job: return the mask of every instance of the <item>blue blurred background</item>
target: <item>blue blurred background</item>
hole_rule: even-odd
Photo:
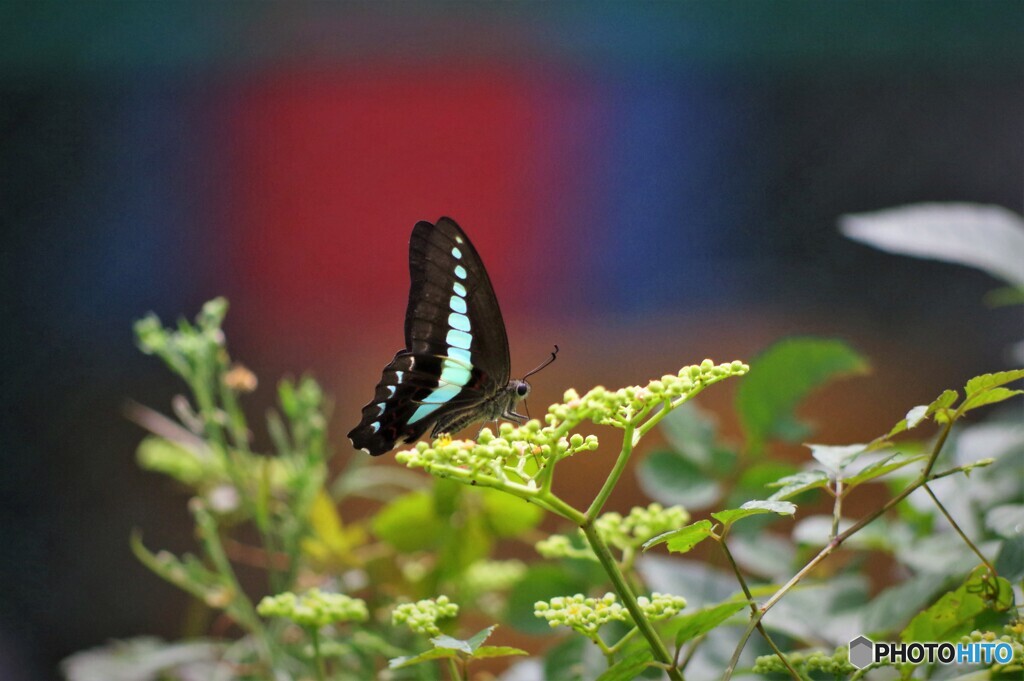
[[[537,411],[567,387],[640,382],[705,357],[748,359],[781,335],[815,333],[845,338],[873,359],[875,374],[824,394],[815,406],[821,441],[845,442],[873,436],[910,407],[973,374],[1006,368],[1005,347],[1021,335],[1019,311],[985,308],[980,300],[997,282],[970,270],[883,254],[839,236],[837,216],[926,200],[974,201],[1024,209],[1024,4],[943,2],[586,4],[64,3],[0,4],[0,188],[3,358],[0,505],[0,678],[54,679],[59,658],[112,637],[182,634],[186,599],[137,564],[127,548],[130,529],[143,528],[149,545],[185,551],[191,544],[184,502],[163,480],[136,470],[132,454],[141,432],[121,415],[128,397],[164,410],[179,385],[133,347],[130,322],[151,309],[170,321],[222,293],[232,301],[226,329],[234,352],[264,380],[251,404],[261,413],[280,374],[312,371],[334,396],[337,460],[353,455],[343,437],[402,338],[409,232],[416,221],[450,214],[467,230],[486,261],[505,313],[517,375],[541,361],[554,342],[563,346],[559,362],[534,379]],[[606,469],[580,469],[578,498],[587,499]],[[727,389],[710,402],[730,425]]]

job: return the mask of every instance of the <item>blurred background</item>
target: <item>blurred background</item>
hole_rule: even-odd
[[[974,270],[887,255],[841,237],[837,216],[922,201],[971,201],[1024,209],[1024,5],[948,2],[584,4],[56,3],[0,4],[0,189],[3,358],[0,509],[0,677],[15,681],[56,678],[59,658],[114,637],[182,634],[186,598],[135,562],[127,544],[132,527],[144,530],[148,546],[187,550],[192,542],[185,502],[163,478],[136,470],[133,450],[143,432],[122,416],[129,399],[166,411],[180,385],[132,344],[131,322],[151,309],[169,322],[221,294],[232,302],[226,328],[233,353],[262,379],[248,406],[261,413],[280,375],[311,372],[334,397],[335,464],[354,455],[343,435],[357,421],[383,366],[400,347],[408,285],[407,238],[415,221],[450,215],[467,230],[488,266],[505,314],[516,376],[537,365],[558,342],[559,361],[533,379],[535,413],[566,389],[640,382],[705,358],[747,360],[781,336],[812,333],[845,339],[871,358],[875,371],[822,392],[809,416],[821,426],[817,441],[843,443],[875,436],[915,405],[975,374],[1009,367],[1007,348],[1023,331],[1019,308],[987,309],[981,299],[998,282]],[[577,465],[571,499],[589,499],[612,462],[609,452]],[[710,392],[706,404],[733,430],[730,386]],[[629,483],[608,508],[627,508],[636,483]]]

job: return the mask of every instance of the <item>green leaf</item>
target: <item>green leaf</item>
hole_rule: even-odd
[[[708,470],[712,464],[712,455],[716,447],[717,431],[716,425],[711,414],[700,409],[694,401],[684,403],[675,409],[662,420],[660,427],[673,450],[703,470]]]
[[[1002,612],[1013,606],[1013,593],[1011,584],[1001,577],[993,577],[985,566],[978,566],[959,588],[944,595],[933,605],[913,618],[910,623],[901,633],[901,640],[905,642],[923,641],[928,642],[952,641],[971,632],[976,618],[990,611]]]
[[[638,478],[641,488],[647,496],[667,506],[681,504],[690,509],[707,507],[719,498],[721,491],[718,483],[709,477],[693,461],[667,449],[650,454],[642,461],[638,470]]]
[[[389,669],[399,669],[430,661],[440,659],[457,658],[459,654],[458,650],[446,648],[434,648],[423,653],[413,656],[406,656],[394,658],[390,660],[388,665]]]
[[[934,417],[935,421],[942,424],[947,423],[951,415],[949,411],[950,407],[956,402],[959,397],[959,393],[955,390],[947,389],[928,405],[927,413]]]
[[[908,454],[896,453],[881,459],[867,466],[861,470],[843,479],[845,486],[852,487],[876,479],[913,463],[928,459],[928,454]]]
[[[458,651],[470,655],[473,651],[469,642],[465,640],[455,638],[448,635],[441,635],[436,637],[431,638],[430,641],[436,648],[448,649]]]
[[[584,659],[588,645],[592,645],[589,640],[581,636],[571,636],[548,651],[545,656],[544,663],[544,679],[567,681],[587,681],[597,673],[589,674]]]
[[[639,649],[625,657],[613,665],[598,677],[595,681],[634,681],[649,665],[654,660],[650,649]]]
[[[493,489],[479,489],[482,498],[484,515],[488,526],[497,537],[512,538],[518,537],[535,528],[540,522],[543,517],[543,511],[536,505],[518,497]]]
[[[1001,387],[996,387],[987,390],[972,398],[968,398],[965,402],[963,413],[985,406],[1001,402],[1011,398],[1017,395],[1024,394],[1024,390],[1013,390]]]
[[[966,400],[970,400],[977,395],[984,391],[1024,378],[1024,368],[1020,369],[980,375],[969,380],[965,386]]]
[[[862,612],[863,632],[869,635],[873,634],[884,635],[901,627],[925,607],[949,580],[945,574],[927,573],[918,574],[894,586],[883,590],[865,606]]]
[[[506,614],[502,621],[523,632],[537,634],[549,634],[551,629],[547,622],[534,616],[534,604],[540,600],[549,600],[556,596],[587,592],[591,582],[563,567],[550,564],[536,564],[529,567],[524,577],[510,590],[506,607]]]
[[[824,487],[828,484],[830,478],[824,471],[813,470],[798,473],[793,475],[787,476],[768,484],[771,487],[780,488],[768,498],[773,501],[789,499],[803,492]]]
[[[705,519],[679,529],[663,533],[649,540],[642,545],[644,551],[663,542],[667,542],[669,551],[676,553],[686,553],[699,543],[711,535],[713,525],[710,520]]]
[[[372,522],[373,533],[402,553],[434,548],[443,534],[451,529],[435,514],[433,497],[428,491],[416,491],[395,498],[377,513]]]
[[[672,627],[676,628],[675,643],[677,647],[682,644],[703,635],[717,627],[743,608],[748,606],[747,600],[731,600],[726,602],[705,608],[695,612],[677,616],[672,623]]]
[[[995,562],[995,567],[998,573],[1009,581],[1016,582],[1024,578],[1024,534],[1005,540]]]
[[[814,444],[807,445],[812,451],[812,456],[821,463],[830,471],[838,475],[841,471],[861,454],[867,450],[868,444],[857,444],[842,446],[834,446]]]
[[[907,414],[905,419],[908,430],[915,427],[928,416],[928,405],[921,405],[911,409]]]
[[[482,646],[475,651],[473,655],[473,659],[482,659],[509,656],[517,656],[528,655],[528,652],[514,647],[504,646]]]
[[[769,500],[754,500],[746,503],[737,509],[729,509],[712,513],[712,517],[721,522],[724,526],[728,526],[743,518],[760,514],[773,513],[781,515],[793,515],[797,507],[789,501]]]
[[[795,420],[794,409],[812,390],[840,376],[865,373],[869,363],[843,341],[806,337],[785,339],[773,345],[752,362],[750,373],[739,385],[736,400],[736,405],[750,452],[759,454],[767,440],[780,434],[806,432],[806,427]]]
[[[470,652],[475,652],[493,632],[497,625],[493,625],[480,631],[476,634],[470,637],[467,641],[470,647]]]

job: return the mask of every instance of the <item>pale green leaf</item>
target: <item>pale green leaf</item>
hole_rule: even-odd
[[[850,487],[881,477],[891,472],[928,458],[927,454],[908,454],[896,453],[873,463],[848,477],[843,478],[844,484]]]
[[[781,478],[774,482],[768,484],[769,487],[778,487],[779,489],[768,498],[772,501],[789,499],[805,491],[825,487],[831,478],[824,472],[819,470],[813,470],[799,473]]]
[[[663,450],[654,452],[646,457],[640,464],[637,475],[641,488],[647,496],[667,506],[680,504],[689,509],[695,509],[707,507],[719,498],[721,492],[719,483],[710,477],[692,460],[672,451]]]
[[[756,500],[747,502],[737,509],[729,509],[713,513],[711,516],[726,526],[730,525],[743,518],[755,515],[770,513],[782,515],[793,515],[796,511],[796,506],[790,502],[778,500]]]
[[[447,648],[434,648],[423,653],[413,656],[406,656],[394,658],[390,660],[388,665],[389,669],[399,669],[430,661],[440,659],[457,658],[459,654],[458,650]]]
[[[812,456],[821,463],[829,470],[835,473],[839,473],[858,456],[867,450],[868,444],[857,444],[842,446],[834,446],[814,444],[807,445],[812,451]]]
[[[951,202],[947,203],[920,203],[868,213],[845,215],[840,219],[840,229],[848,237],[888,252],[960,264],[979,269],[1016,287],[1024,287],[1024,222],[1018,214],[1001,206]]]
[[[476,650],[472,656],[475,659],[482,659],[509,656],[517,656],[528,655],[528,652],[514,647],[504,646],[482,646]]]
[[[469,642],[465,640],[455,638],[448,635],[441,635],[430,639],[435,648],[449,649],[461,652],[470,655],[473,651]]]
[[[928,413],[928,405],[921,405],[913,408],[906,415],[905,419],[908,429],[916,427],[919,423],[925,419]]]

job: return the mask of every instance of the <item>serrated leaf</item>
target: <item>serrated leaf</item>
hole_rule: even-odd
[[[656,545],[667,542],[669,551],[676,553],[685,553],[711,535],[713,525],[710,520],[705,519],[679,529],[663,533],[649,540],[643,544],[643,550],[645,551]]]
[[[413,656],[404,656],[391,659],[388,664],[389,669],[399,669],[430,661],[441,659],[457,658],[459,654],[458,650],[447,648],[434,648],[423,653]]]
[[[818,470],[799,472],[768,484],[769,487],[778,487],[779,489],[769,497],[769,501],[779,501],[791,498],[803,492],[827,486],[830,479],[825,472]]]
[[[928,405],[927,413],[935,418],[936,422],[943,424],[949,421],[948,409],[956,402],[959,397],[959,393],[951,389],[947,389],[936,398],[933,402]]]
[[[868,444],[857,444],[842,446],[836,446],[813,444],[806,444],[812,451],[812,456],[821,463],[830,471],[838,474],[868,448]]]
[[[599,676],[595,681],[635,681],[638,677],[649,665],[654,660],[650,649],[640,649],[628,655],[616,663]]]
[[[432,495],[426,491],[416,491],[395,498],[377,513],[371,523],[374,534],[401,552],[409,552],[434,548],[441,536],[450,529],[436,514]]]
[[[486,641],[496,628],[496,625],[492,625],[480,631],[476,634],[467,639],[471,651],[474,652]]]
[[[664,450],[654,452],[646,457],[641,463],[637,473],[640,486],[646,495],[666,506],[680,504],[690,509],[704,508],[714,502],[721,493],[719,484],[699,468],[694,462],[675,452]]]
[[[1013,588],[1004,578],[991,576],[985,566],[978,566],[959,588],[944,595],[933,605],[913,618],[910,623],[901,633],[900,637],[903,642],[923,641],[930,642],[951,641],[970,633],[974,626],[975,618],[990,610],[1001,612],[1010,608],[1013,603]]]
[[[980,269],[1017,287],[1024,287],[1024,221],[1014,212],[1000,206],[965,203],[921,203],[868,213],[845,215],[840,219],[840,229],[848,237],[888,252],[955,263]]]
[[[672,628],[676,628],[675,643],[677,647],[682,644],[703,635],[722,624],[740,610],[748,606],[747,600],[731,600],[695,612],[677,616],[672,623]]]
[[[745,517],[768,513],[773,513],[781,515],[793,515],[796,510],[796,506],[790,502],[777,500],[755,500],[744,503],[739,509],[729,509],[713,513],[711,516],[726,526],[730,525]]]
[[[974,396],[983,391],[996,387],[1024,378],[1024,368],[980,375],[973,378],[968,381],[965,387],[966,399],[970,400]]]
[[[794,409],[812,390],[840,376],[867,372],[867,361],[842,341],[816,338],[789,338],[776,343],[751,362],[751,371],[738,388],[736,406],[747,440],[749,451],[760,454],[767,439],[786,433],[794,435],[806,430],[795,420]]]
[[[871,464],[859,471],[843,479],[845,486],[852,487],[877,478],[916,462],[927,459],[928,455],[924,454],[918,454],[912,455],[896,453]]]
[[[1001,402],[1020,394],[1024,393],[1024,390],[1014,390],[1002,387],[995,387],[985,391],[972,398],[968,398],[964,403],[963,413],[984,406]]]

